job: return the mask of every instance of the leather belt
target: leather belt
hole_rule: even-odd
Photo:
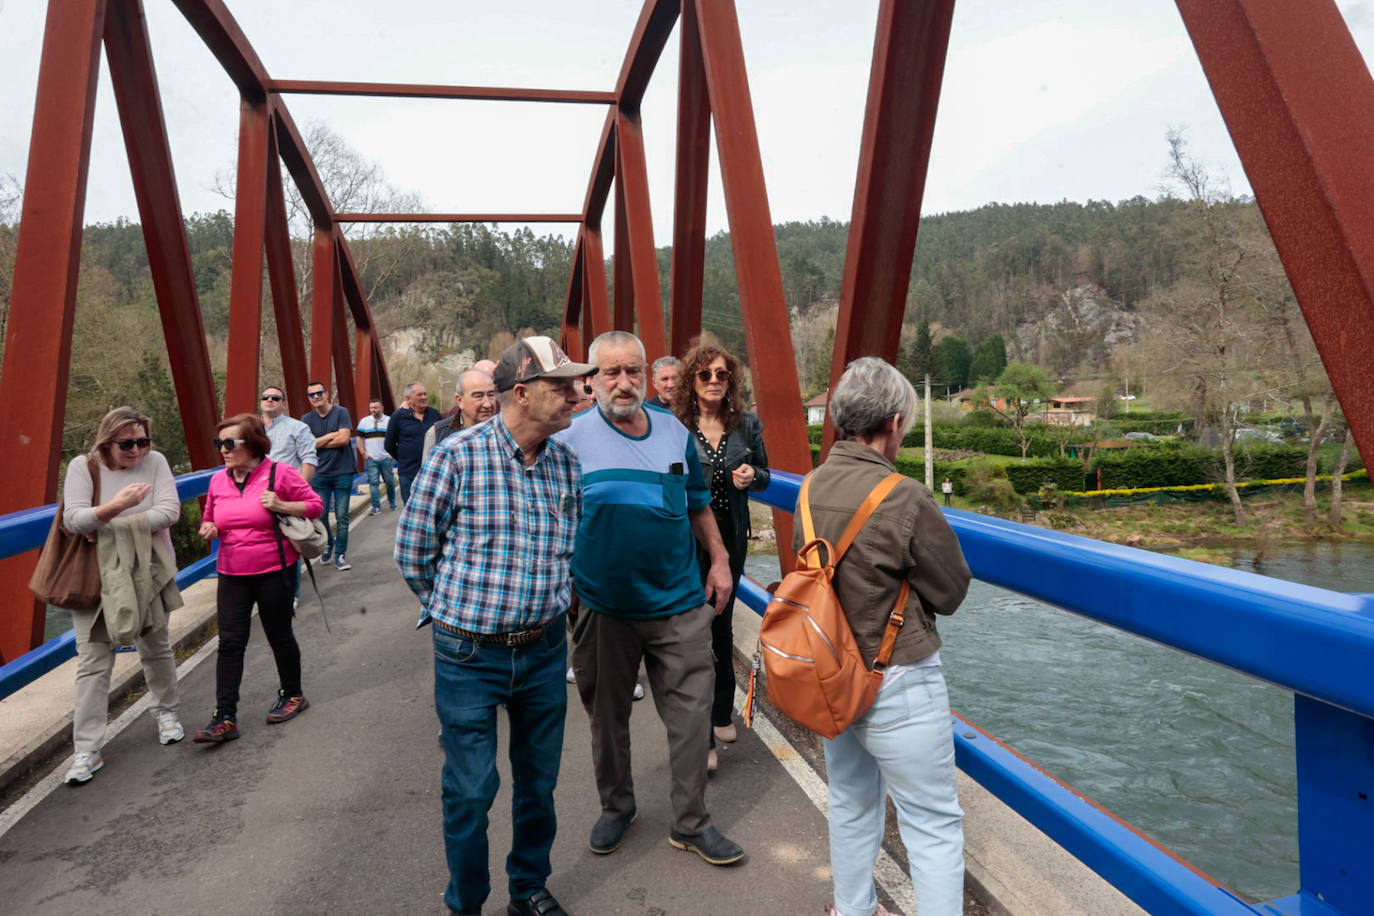
[[[432,618],[431,623],[442,630],[465,639],[480,643],[496,643],[511,647],[521,647],[529,645],[540,639],[544,633],[544,626],[539,626],[524,630],[501,633],[481,633],[460,628]]]

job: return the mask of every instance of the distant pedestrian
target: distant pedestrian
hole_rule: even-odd
[[[348,542],[350,503],[356,466],[351,440],[352,422],[348,409],[332,404],[327,386],[323,382],[313,381],[306,386],[312,409],[300,418],[314,432],[318,459],[317,472],[309,482],[323,500],[323,519],[330,539],[320,561],[327,564],[333,561],[339,571],[352,569],[346,557]],[[332,506],[334,522],[332,527],[328,521]]]
[[[379,515],[381,510],[381,489],[384,484],[390,509],[396,509],[398,484],[395,478],[395,462],[385,450],[384,441],[390,418],[384,413],[382,401],[373,398],[369,403],[369,415],[358,422],[359,448],[365,462],[371,501],[370,515]]]
[[[266,715],[267,724],[277,724],[295,717],[309,707],[301,686],[301,654],[291,626],[298,556],[290,541],[280,536],[273,514],[319,518],[324,508],[320,495],[288,464],[274,462],[266,456],[271,443],[259,418],[248,413],[221,420],[214,443],[226,467],[211,478],[199,533],[205,540],[221,539],[217,559],[217,617],[219,642],[216,675],[216,706],[209,724],[194,735],[195,743],[220,743],[238,738],[237,714],[244,659],[254,605],[274,656],[279,680],[276,702]]]
[[[587,373],[592,367],[571,362],[549,337],[527,337],[504,352],[495,376],[501,406],[499,415],[444,439],[425,461],[399,523],[394,558],[421,605],[420,626],[431,623],[435,660],[435,700],[445,757],[442,784],[444,842],[451,877],[444,898],[451,912],[478,914],[491,891],[486,820],[497,793],[498,707],[504,707],[508,718],[512,782],[513,838],[506,864],[511,916],[567,916],[546,886],[556,826],[554,794],[561,761],[567,694],[563,681],[566,635],[565,614],[571,599],[570,561],[581,508],[582,481],[576,456],[567,445],[547,437],[568,426],[576,397],[571,377]]]
[[[491,418],[498,412],[497,392],[490,374],[479,369],[469,369],[460,374],[455,399],[455,408],[453,413],[429,427],[425,434],[422,450],[422,457],[428,455],[435,445],[453,433],[465,428],[470,428]]]
[[[274,461],[289,464],[308,482],[314,477],[318,460],[314,434],[305,423],[288,415],[286,399],[283,389],[275,386],[266,386],[261,397],[261,417],[272,445],[268,457]]]
[[[589,848],[600,855],[616,852],[637,813],[631,770],[629,720],[638,670],[644,660],[656,706],[667,732],[672,791],[669,844],[696,853],[712,865],[729,865],[744,859],[744,850],[714,827],[705,801],[714,663],[711,650],[711,622],[730,596],[730,561],[710,508],[711,495],[690,432],[668,412],[642,406],[647,385],[645,355],[641,340],[626,331],[611,331],[593,340],[589,354],[599,370],[593,379],[598,408],[580,413],[560,439],[576,450],[587,485],[572,567],[580,608],[574,627],[573,662],[578,690],[591,724],[594,773],[601,801],[601,816],[589,833]],[[711,557],[704,586],[695,551],[699,542]]]
[[[121,520],[146,519],[153,550],[159,552],[174,578],[176,565],[169,529],[180,518],[181,506],[172,473],[164,455],[151,449],[151,419],[130,407],[118,407],[101,418],[91,451],[72,460],[66,472],[62,523],[71,534],[93,536]],[[75,757],[63,780],[69,786],[85,784],[104,764],[102,752],[106,731],[110,680],[115,658],[113,641],[100,608],[70,611],[77,655],[72,733]],[[166,612],[182,606],[178,596],[174,602],[162,602],[161,619],[135,640],[142,671],[153,701],[151,712],[156,721],[159,742],[164,745],[180,741],[185,735],[178,717],[179,698],[175,660],[170,645]],[[99,476],[100,504],[93,504],[92,467]]]
[[[655,396],[644,402],[649,405],[674,412],[673,402],[682,368],[682,361],[670,354],[659,358],[654,361],[651,368]]]
[[[836,570],[833,584],[866,665],[872,667],[902,589],[909,586],[904,616],[876,699],[864,715],[834,739],[823,739],[828,787],[828,816],[834,900],[827,913],[849,916],[881,912],[875,892],[874,865],[883,840],[885,798],[890,796],[896,809],[896,821],[907,852],[917,911],[923,916],[956,916],[963,912],[964,869],[962,815],[957,795],[954,747],[947,690],[942,671],[935,615],[953,614],[965,597],[971,576],[956,536],[923,483],[903,478],[861,530]],[[917,395],[908,380],[890,364],[868,356],[850,363],[832,392],[828,407],[838,438],[824,463],[811,474],[809,499],[815,535],[837,545],[858,508],[877,484],[893,474],[897,452],[916,415]],[[794,529],[794,550],[804,545],[801,524]]]
[[[442,418],[437,410],[428,406],[428,391],[419,381],[408,383],[405,388],[406,404],[390,418],[385,441],[385,449],[396,461],[402,501],[408,501],[412,484],[419,471],[423,455],[423,447],[425,432]]]
[[[951,507],[951,498],[953,491],[953,485],[950,477],[945,477],[941,485],[941,491],[943,495],[944,506]]]

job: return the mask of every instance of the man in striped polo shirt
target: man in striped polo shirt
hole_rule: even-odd
[[[365,460],[365,468],[369,485],[371,504],[369,515],[378,515],[381,511],[381,489],[384,484],[390,509],[395,511],[398,486],[394,472],[395,462],[385,450],[384,442],[390,418],[385,414],[382,402],[374,398],[369,403],[369,415],[358,422],[357,430],[360,435],[359,448]]]
[[[639,339],[626,331],[610,331],[595,339],[588,354],[599,370],[593,380],[598,405],[577,415],[561,439],[577,451],[583,474],[583,510],[571,569],[581,608],[574,625],[573,663],[579,693],[591,721],[594,767],[603,813],[590,833],[589,846],[597,854],[614,853],[637,814],[630,764],[629,718],[638,670],[646,656],[650,686],[667,732],[672,780],[670,843],[718,866],[740,862],[745,852],[713,826],[705,802],[714,667],[710,624],[729,598],[732,584],[728,558],[710,507],[710,492],[687,429],[667,411],[645,407],[646,354]],[[695,536],[713,559],[704,584],[697,566]]]
[[[444,899],[453,912],[478,914],[491,889],[488,867],[487,814],[497,792],[497,706],[508,710],[512,772],[513,840],[507,866],[511,916],[567,916],[544,885],[551,872],[550,852],[556,828],[553,794],[561,761],[567,693],[564,683],[567,608],[571,600],[570,562],[581,508],[581,472],[573,449],[549,436],[567,427],[578,398],[572,380],[596,368],[573,362],[548,337],[528,337],[503,352],[494,375],[501,410],[493,419],[445,438],[424,461],[398,524],[395,559],[407,583],[422,603],[419,625],[431,624],[435,658],[435,700],[445,757],[442,780],[443,828],[450,879]]]

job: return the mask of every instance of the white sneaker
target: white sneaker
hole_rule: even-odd
[[[633,692],[633,699],[637,701],[643,699],[645,694],[642,684],[636,683]]]
[[[567,670],[565,677],[566,682],[570,684],[576,684],[576,678],[574,668],[570,666]]]
[[[179,742],[184,738],[184,730],[174,710],[163,709],[156,712],[156,716],[159,744],[167,745]]]
[[[70,786],[78,786],[90,781],[95,773],[103,767],[103,757],[97,752],[83,752],[76,755],[74,760],[64,777],[64,782]]]

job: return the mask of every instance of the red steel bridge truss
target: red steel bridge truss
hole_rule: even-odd
[[[53,502],[56,497],[98,67],[102,49],[110,72],[189,452],[197,469],[218,464],[210,443],[219,416],[257,409],[263,277],[268,279],[288,398],[302,404],[308,378],[334,379],[339,401],[359,415],[374,394],[395,407],[375,325],[341,226],[349,222],[567,222],[579,225],[562,326],[564,345],[576,357],[596,334],[614,328],[636,330],[651,357],[682,352],[700,331],[709,146],[714,129],[754,388],[774,465],[801,473],[810,462],[779,265],[734,0],[646,0],[613,89],[598,91],[280,80],[269,75],[223,0],[172,0],[237,86],[241,96],[226,389],[222,406],[213,382],[142,0],[49,0],[0,388],[6,447],[0,454],[0,514]],[[1333,0],[1310,0],[1296,16],[1289,0],[1176,0],[1347,419],[1365,455],[1374,444],[1374,385],[1367,367],[1374,344],[1374,82]],[[553,102],[602,105],[608,108],[581,213],[341,213],[334,210],[283,98],[298,93],[411,98]],[[955,0],[880,0],[832,367],[832,384],[849,361],[866,354],[895,361]],[[680,44],[672,268],[668,309],[660,294],[640,111],[646,86],[675,27]],[[12,659],[42,641],[44,615],[26,596],[33,555],[0,561],[0,594],[11,595],[0,614],[0,661]],[[284,164],[314,223],[308,351],[293,272],[281,170]],[[616,247],[608,290],[602,228],[610,202]],[[790,543],[790,514],[778,513],[779,543]]]

